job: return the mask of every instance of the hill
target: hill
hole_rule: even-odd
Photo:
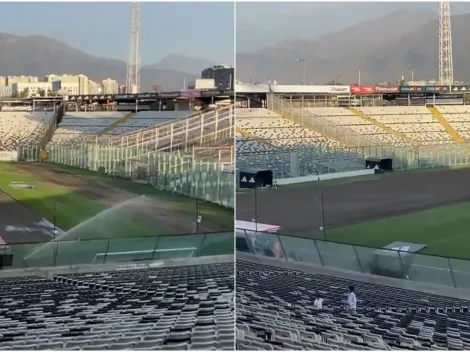
[[[171,70],[178,71],[183,70],[188,73],[200,76],[203,69],[214,66],[216,63],[204,58],[198,57],[187,57],[175,54],[172,54],[167,56],[162,59],[157,63],[153,65],[149,65],[148,68],[158,69],[163,70]]]
[[[42,77],[49,73],[82,73],[94,80],[101,80],[109,77],[115,79],[124,85],[126,78],[126,63],[118,60],[95,57],[56,40],[41,36],[17,36],[5,33],[0,33],[0,75],[29,75]],[[183,80],[190,81],[200,76],[184,72],[180,70],[142,67],[141,76],[141,82],[142,90],[150,90],[153,85],[157,84],[171,90],[178,90],[182,88]]]
[[[377,20],[364,22],[341,31],[323,36],[316,41],[302,40],[289,40],[274,46],[262,48],[250,53],[237,55],[237,67],[238,79],[244,80],[247,74],[258,77],[261,82],[268,78],[283,83],[299,83],[302,79],[302,67],[296,60],[300,58],[307,58],[307,81],[311,83],[322,84],[337,78],[346,83],[357,83],[359,69],[361,73],[362,84],[371,84],[383,81],[394,81],[403,76],[410,79],[409,65],[415,66],[415,79],[437,79],[438,21],[429,14],[420,15],[415,12],[400,11],[389,14]],[[466,35],[470,29],[470,14],[452,16],[452,29],[454,62],[454,73],[459,80],[470,80],[470,71],[466,69],[465,61],[469,54],[470,42]]]

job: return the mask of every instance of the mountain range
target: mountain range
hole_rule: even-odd
[[[15,75],[24,75],[44,77],[44,75],[52,73],[66,73],[77,74],[81,73],[96,81],[108,78],[117,79],[121,84],[125,84],[127,67],[125,62],[119,60],[95,57],[59,41],[41,36],[18,36],[0,32],[0,76]],[[202,58],[190,58],[178,55],[170,55],[153,65],[141,67],[141,91],[150,91],[153,85],[158,85],[167,90],[179,90],[183,88],[183,84],[200,77],[201,71],[205,68],[213,65],[212,61]]]
[[[303,80],[303,64],[296,59],[305,59],[306,83],[322,84],[333,81],[350,84],[358,83],[360,70],[362,84],[372,84],[385,81],[395,82],[403,76],[407,80],[411,79],[410,65],[414,68],[415,80],[424,80],[438,79],[438,20],[434,14],[410,11],[396,11],[374,20],[365,21],[337,32],[322,36],[315,40],[300,39],[296,40],[286,40],[274,45],[263,47],[247,53],[238,53],[236,59],[238,80],[247,82],[250,77],[262,82],[269,80],[287,84],[297,84]],[[470,14],[452,16],[452,29],[454,76],[457,80],[470,81],[470,72],[467,68],[467,58],[470,53],[470,40],[467,34],[470,30]]]

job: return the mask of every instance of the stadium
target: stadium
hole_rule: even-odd
[[[349,101],[360,100],[360,106],[340,107],[337,94],[327,94],[340,87],[316,86],[257,86],[236,88],[246,92],[243,102],[237,93],[238,104],[237,117],[237,221],[257,223],[253,226],[237,225],[237,336],[239,349],[271,349],[273,345],[287,349],[295,347],[349,349],[389,347],[406,348],[456,348],[470,342],[458,325],[459,338],[437,339],[444,331],[438,325],[430,327],[433,334],[423,337],[427,320],[432,325],[444,318],[447,324],[454,320],[467,319],[468,311],[460,308],[469,304],[454,298],[467,299],[462,291],[469,288],[468,221],[470,195],[467,190],[469,151],[468,147],[469,113],[462,93],[459,106],[454,93],[426,93],[416,99],[409,93],[402,93],[410,87],[387,87],[388,91],[395,90],[395,104],[383,105],[384,99],[392,100],[392,94],[376,94],[371,99],[353,92],[366,88],[356,86],[346,87],[350,93]],[[350,318],[343,308],[348,286],[353,281],[358,297],[367,295],[357,318]],[[402,297],[397,304],[389,300],[384,308],[379,294],[393,285],[393,294]],[[358,318],[371,323],[359,337],[343,318],[359,325]],[[297,328],[287,329],[282,316],[299,314]],[[312,308],[315,295],[323,297],[325,310],[317,311]],[[271,316],[269,304],[285,307],[276,317]],[[275,296],[278,301],[264,305],[268,296]],[[311,92],[301,92],[302,88],[319,91],[314,98]],[[272,180],[265,180],[265,170],[272,172]],[[401,99],[418,105],[399,105]],[[251,177],[256,181],[252,186],[244,182]],[[444,102],[451,98],[451,104],[441,105],[433,102]],[[263,279],[252,278],[254,272],[259,273]],[[292,308],[293,301],[299,301],[299,308]],[[415,317],[416,323],[401,321]],[[300,287],[293,293],[288,287]],[[457,290],[461,295],[450,298]],[[267,323],[278,319],[280,324]],[[437,292],[441,297],[428,295]],[[397,330],[386,334],[391,327]],[[293,265],[284,266],[286,260]]]
[[[379,350],[402,349],[431,350],[462,350],[470,348],[469,305],[468,297],[470,266],[468,220],[470,201],[467,183],[470,173],[468,85],[455,85],[440,63],[440,83],[436,85],[323,85],[239,84],[236,88],[237,120],[236,129],[237,179],[236,237],[237,259],[237,348],[243,350],[310,350]],[[348,303],[350,285],[357,296],[357,307]],[[441,3],[441,16],[449,16],[448,3]]]
[[[386,87],[388,94],[376,93],[384,87],[249,85],[237,88],[237,133],[236,142],[237,164],[237,221],[245,225],[237,225],[237,302],[246,302],[237,307],[238,349],[279,347],[328,348],[392,347],[447,348],[464,345],[468,340],[462,335],[458,342],[419,335],[426,328],[425,319],[437,321],[441,312],[417,301],[432,302],[437,299],[426,294],[437,292],[449,321],[468,315],[459,306],[469,304],[448,297],[450,288],[460,292],[468,288],[468,215],[470,197],[466,185],[469,176],[468,113],[463,94],[427,92],[431,88],[419,87],[418,99],[409,91],[410,87]],[[354,282],[358,296],[367,294],[367,305],[357,315],[372,322],[359,337],[345,322],[337,322],[350,317],[343,309],[348,283]],[[260,292],[272,292],[278,301],[269,303],[286,309],[275,318],[271,316]],[[379,300],[383,285],[394,287],[394,294],[404,298],[396,303],[388,302],[385,308]],[[297,328],[287,329],[281,315],[304,313]],[[336,91],[345,88],[351,93],[348,102],[361,101],[358,105],[343,107]],[[410,311],[420,315],[418,327],[410,323],[392,322],[401,317],[412,319]],[[317,311],[312,308],[315,295],[323,297],[325,310]],[[388,335],[383,331],[389,322],[397,331]],[[266,318],[249,318],[253,310]],[[272,180],[265,180],[266,169],[272,173]],[[251,278],[255,272],[264,278],[260,281]],[[251,177],[256,181],[252,186],[244,182]],[[433,336],[443,333],[436,325]],[[266,323],[279,318],[279,325]],[[299,301],[298,310],[290,304]],[[287,288],[301,287],[294,293]],[[351,324],[358,323],[357,318],[351,318]],[[314,329],[305,328],[315,322]],[[244,222],[256,222],[248,227]],[[253,290],[254,280],[259,288]],[[312,334],[303,339],[304,332]],[[384,105],[386,99],[394,103]],[[400,287],[419,291],[405,291]],[[400,101],[411,102],[402,106]]]
[[[25,99],[21,101],[2,100],[0,116],[0,239],[2,245],[0,266],[2,325],[0,348],[28,350],[41,349],[147,349],[233,349],[234,334],[233,191],[233,92],[209,91],[171,92],[101,96],[75,96]]]

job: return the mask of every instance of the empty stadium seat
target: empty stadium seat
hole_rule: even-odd
[[[104,112],[100,111],[98,112],[66,112],[53,137],[50,143],[53,144],[61,144],[78,143],[82,141],[86,138],[100,133],[125,116],[129,112]]]
[[[349,152],[345,146],[338,142],[327,138],[312,130],[285,119],[280,115],[263,108],[237,109],[237,127],[240,131],[236,139],[237,163],[238,169],[249,168],[264,168],[272,170],[275,178],[280,178],[318,174],[340,171],[344,168],[351,169],[358,169],[364,166],[363,158],[354,153]],[[298,174],[292,175],[290,168],[291,153],[297,153],[300,169]]]
[[[54,116],[53,112],[0,112],[0,151],[17,151],[19,146],[23,144],[35,144],[40,141],[52,120]]]
[[[50,280],[35,276],[7,278],[0,278],[0,349],[25,349],[34,350],[81,349],[85,350],[160,349],[167,350],[201,346],[196,338],[210,335],[216,346],[225,346],[231,330],[233,343],[234,317],[233,313],[234,267],[233,263],[226,263],[189,266],[59,275]]]
[[[470,349],[470,324],[469,301],[465,300],[392,287],[316,274],[309,274],[296,270],[238,260],[237,264],[237,317],[236,328],[237,344],[239,349],[285,350],[316,349],[372,350],[409,349],[417,350],[442,349]],[[357,313],[352,315],[344,310],[349,285],[354,285],[358,301]],[[322,309],[314,308],[313,302],[317,296],[324,299]]]

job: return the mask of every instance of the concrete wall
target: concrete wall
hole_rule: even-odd
[[[343,172],[333,173],[318,175],[313,175],[281,179],[274,180],[279,185],[284,185],[316,181],[322,181],[343,178],[347,178],[368,175],[373,175],[376,171],[373,169],[366,169],[364,170],[351,171]]]

